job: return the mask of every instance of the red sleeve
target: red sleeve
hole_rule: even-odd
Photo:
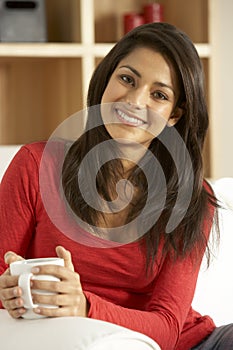
[[[90,304],[89,317],[103,320],[117,324],[145,334],[156,341],[160,346],[162,350],[168,350],[175,349],[178,343],[188,315],[190,311],[202,257],[201,255],[198,261],[194,260],[194,256],[190,255],[184,259],[179,259],[175,261],[168,256],[164,261],[155,281],[152,295],[150,301],[146,307],[145,311],[130,309],[111,303],[89,292],[85,293]],[[211,221],[209,217],[204,224],[206,237],[208,237],[212,224],[214,209],[211,205]],[[203,329],[203,333],[198,335],[196,339],[203,337],[206,333],[208,329]],[[213,327],[212,322],[210,322],[212,329]],[[191,323],[191,327],[196,326]],[[188,347],[182,350],[190,349]],[[196,312],[195,315],[200,315]]]
[[[4,262],[4,254],[10,250],[16,252],[20,255],[24,256],[27,249],[36,224],[35,212],[38,190],[38,166],[36,162],[28,148],[24,145],[19,151],[14,158],[8,168],[4,176],[0,185],[0,243],[0,275],[4,272],[7,267]]]
[[[124,308],[104,300],[94,294],[87,292],[85,293],[87,298],[90,303],[89,317],[103,320],[117,324],[145,334],[156,341],[163,350],[169,350],[174,349],[177,343],[189,310],[193,297],[198,270],[194,268],[189,258],[185,261],[176,262],[175,264],[168,259],[164,264],[163,268],[157,280],[150,303],[145,311]]]

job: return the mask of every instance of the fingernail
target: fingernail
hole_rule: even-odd
[[[19,311],[18,312],[21,314],[25,313],[26,310],[22,308],[17,310]]]
[[[8,262],[8,260],[12,254],[13,253],[7,252],[4,256],[4,260],[7,264]]]
[[[19,306],[23,306],[23,300],[22,299],[18,299],[17,301],[16,299],[16,305]]]
[[[38,308],[35,308],[34,311],[36,313],[40,313],[42,311]]]
[[[5,253],[4,258],[8,258],[11,254],[12,253],[9,252]]]
[[[31,272],[36,274],[37,273],[41,270],[37,267],[33,267],[31,270]]]
[[[13,293],[15,297],[16,296],[18,295],[18,288],[17,287],[13,289]]]

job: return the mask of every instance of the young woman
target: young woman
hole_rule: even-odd
[[[202,149],[208,125],[208,116],[205,99],[202,67],[197,53],[191,41],[185,34],[169,24],[155,23],[138,27],[123,37],[97,67],[91,80],[88,95],[88,116],[85,133],[74,142],[57,141],[53,144],[57,150],[53,153],[46,142],[26,145],[18,152],[3,178],[0,191],[0,300],[12,317],[18,318],[24,313],[22,291],[17,285],[17,277],[9,275],[8,264],[14,260],[22,258],[47,257],[57,255],[65,259],[65,267],[46,266],[36,270],[34,274],[53,274],[62,280],[55,285],[53,282],[33,281],[31,287],[59,292],[59,296],[34,295],[34,303],[59,305],[57,309],[36,308],[34,312],[49,316],[82,316],[108,321],[144,333],[156,341],[163,350],[214,349],[218,341],[218,349],[229,349],[233,347],[232,325],[216,328],[212,319],[193,310],[191,306],[200,265],[204,254],[208,249],[208,239],[215,215],[217,204],[210,187],[203,179]]]

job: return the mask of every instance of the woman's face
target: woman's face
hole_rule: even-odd
[[[161,54],[148,48],[135,48],[130,54],[120,61],[110,79],[102,97],[101,104],[101,110],[103,121],[107,130],[113,139],[121,139],[123,143],[136,142],[148,147],[152,140],[159,135],[167,124],[174,125],[182,115],[182,110],[175,107],[179,94],[178,86],[174,71]]]

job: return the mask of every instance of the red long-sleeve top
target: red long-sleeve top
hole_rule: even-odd
[[[162,350],[188,350],[197,344],[215,329],[214,321],[208,316],[202,316],[191,308],[192,301],[201,260],[197,263],[193,261],[192,253],[184,259],[172,260],[169,254],[162,256],[162,243],[159,249],[152,273],[145,274],[146,259],[144,251],[138,241],[122,245],[102,245],[98,243],[103,241],[87,233],[76,224],[65,226],[62,213],[62,205],[55,201],[49,201],[56,191],[54,183],[58,180],[50,181],[54,175],[54,167],[52,171],[47,165],[41,168],[41,160],[45,143],[35,143],[22,147],[10,165],[2,181],[0,188],[0,275],[7,269],[3,258],[8,249],[26,258],[46,257],[55,256],[55,247],[60,244],[71,252],[75,271],[79,273],[84,292],[90,304],[89,317],[114,323],[145,334],[155,340],[160,346]],[[205,231],[208,236],[212,223],[208,218],[204,224]],[[210,207],[209,211],[213,217],[214,209]]]

